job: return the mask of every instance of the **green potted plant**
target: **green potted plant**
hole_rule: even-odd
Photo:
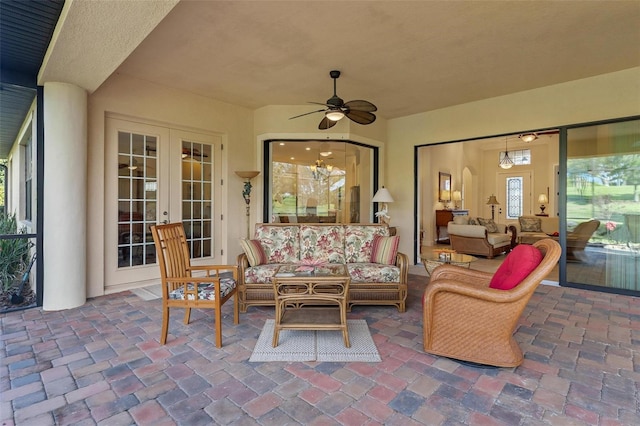
[[[27,237],[23,238],[0,239],[0,282],[2,286],[3,296],[11,298],[11,293],[17,291],[23,274],[30,263],[31,251],[33,244]],[[5,235],[26,234],[26,230],[24,227],[18,230],[17,221],[14,215],[0,214],[0,235]]]

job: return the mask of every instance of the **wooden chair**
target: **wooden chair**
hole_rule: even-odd
[[[537,286],[557,264],[561,251],[559,244],[550,238],[535,242],[533,246],[541,252],[542,260],[514,288],[507,290],[490,288],[489,285],[494,275],[490,273],[472,270],[450,265],[439,266],[433,271],[430,281],[425,290],[423,301],[424,352],[475,363],[504,367],[515,367],[523,362],[523,354],[513,335],[521,314]],[[507,257],[517,254],[518,246]],[[511,264],[518,265],[517,261]]]
[[[215,265],[195,266],[191,265],[188,245],[182,222],[152,226],[151,230],[155,244],[161,274],[163,302],[163,317],[160,341],[164,346],[167,339],[170,311],[171,307],[185,308],[184,324],[189,324],[191,308],[209,308],[215,310],[216,341],[217,348],[222,346],[222,317],[221,313],[222,305],[233,296],[234,302],[234,323],[239,324],[237,286],[238,274],[237,265]],[[232,272],[233,278],[219,276],[224,272]],[[194,272],[207,274],[203,276],[193,276]]]

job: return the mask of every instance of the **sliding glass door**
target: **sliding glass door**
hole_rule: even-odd
[[[640,119],[567,129],[566,215],[566,277],[568,283],[602,287],[616,291],[640,292]]]

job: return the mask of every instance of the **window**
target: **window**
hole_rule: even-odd
[[[29,137],[26,144],[25,149],[24,175],[25,181],[25,221],[32,221],[32,176],[33,172],[32,167],[32,139],[33,138]]]
[[[508,151],[509,156],[515,165],[531,165],[531,153],[529,149],[525,149],[523,150],[516,150]],[[505,156],[505,151],[501,151],[499,157],[499,161],[500,163]]]
[[[373,165],[376,148],[343,141],[279,141],[268,141],[271,169],[269,218],[271,222],[300,223],[304,222],[319,223],[355,223],[372,221],[373,204],[370,200],[373,195],[373,178],[377,170]]]

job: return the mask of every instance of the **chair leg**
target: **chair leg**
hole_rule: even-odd
[[[163,314],[161,331],[160,342],[162,345],[166,344],[167,337],[168,333],[169,313],[169,308],[165,306],[164,308],[163,306]]]
[[[239,324],[239,297],[237,292],[233,297],[234,299],[234,324]]]
[[[185,308],[184,324],[187,325],[189,324],[190,316],[190,314],[191,308]]]
[[[216,340],[216,346],[219,348],[223,347],[222,346],[222,323],[221,306],[218,306],[215,310],[215,318]]]

